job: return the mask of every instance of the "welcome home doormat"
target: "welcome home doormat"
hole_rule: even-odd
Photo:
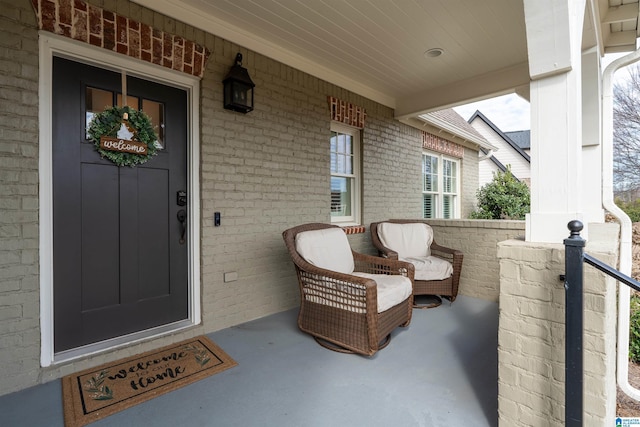
[[[225,352],[205,336],[201,336],[128,358],[112,362],[64,377],[62,383],[65,427],[80,427],[155,397],[161,395],[237,365]]]

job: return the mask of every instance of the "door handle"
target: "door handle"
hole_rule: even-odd
[[[177,213],[177,219],[180,221],[181,225],[181,236],[179,240],[180,245],[185,243],[185,237],[187,228],[186,219],[187,221],[187,216],[185,210],[179,210]]]

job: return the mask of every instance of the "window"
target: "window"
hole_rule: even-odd
[[[88,129],[91,121],[96,113],[102,112],[106,108],[110,107],[114,105],[113,100],[114,92],[104,90],[87,86],[85,100],[85,129]],[[158,149],[164,149],[164,134],[165,128],[164,119],[164,104],[143,98],[142,101],[142,111],[149,116],[159,139],[156,143]],[[128,94],[127,99],[127,106],[136,110],[140,109],[140,98]],[[123,106],[122,98],[122,94],[118,93],[116,96],[116,105]],[[85,139],[90,139],[88,133]]]
[[[349,223],[354,224],[359,223],[360,207],[359,193],[360,179],[360,133],[358,129],[337,123],[332,123],[331,128],[330,148],[331,188],[331,203],[330,207],[332,223]]]
[[[442,218],[449,219],[459,217],[458,199],[459,167],[459,161],[436,154],[424,153],[422,160],[423,200],[423,218]]]

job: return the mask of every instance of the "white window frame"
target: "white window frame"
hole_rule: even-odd
[[[430,194],[435,196],[433,210],[435,215],[433,219],[460,219],[460,201],[461,197],[460,193],[461,183],[461,163],[460,159],[429,151],[423,151],[421,159],[421,177],[422,199],[423,203],[422,210],[422,216],[426,218],[424,215],[424,195]],[[425,191],[424,187],[425,177],[424,170],[425,158],[428,156],[437,158],[436,191]],[[444,192],[444,162],[446,161],[454,163],[456,171],[455,176],[455,184],[453,192]],[[444,213],[444,205],[443,201],[445,196],[453,196],[453,202],[450,208],[454,209],[449,218],[445,218]]]
[[[361,203],[361,133],[360,129],[337,122],[332,121],[330,131],[350,135],[352,138],[352,174],[333,173],[330,162],[329,168],[330,176],[330,184],[332,177],[345,177],[351,179],[351,215],[343,216],[335,216],[331,215],[331,205],[330,208],[330,215],[331,223],[345,226],[350,225],[360,225]],[[329,144],[329,151],[331,149]]]

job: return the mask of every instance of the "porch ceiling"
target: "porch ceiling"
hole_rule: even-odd
[[[224,38],[243,47],[267,56],[394,108],[398,117],[404,118],[426,112],[508,92],[528,93],[529,75],[523,1],[505,0],[354,0],[132,0],[137,3]],[[638,27],[638,0],[595,0],[587,3],[583,49],[599,44],[605,52],[634,50]],[[434,48],[443,49],[442,56],[430,57],[426,52]],[[245,66],[251,68],[250,57],[245,59]]]

